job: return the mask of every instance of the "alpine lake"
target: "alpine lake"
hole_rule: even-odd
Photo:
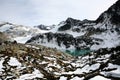
[[[81,56],[87,54],[88,54],[93,51],[89,50],[90,49],[82,49],[80,50],[65,50],[64,52],[69,54],[73,56]]]

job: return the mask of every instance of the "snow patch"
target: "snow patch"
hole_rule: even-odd
[[[71,71],[69,72],[65,72],[62,74],[83,74],[81,73],[86,72],[87,73],[91,71],[89,70],[95,70],[99,68],[100,64],[101,63],[97,63],[92,65],[91,66],[87,65],[82,68],[83,69],[79,68],[72,72]]]
[[[118,65],[114,65],[110,63],[109,62],[107,69],[111,68],[109,69],[115,68],[117,69],[109,72],[101,72],[102,75],[106,76],[110,76],[118,78],[120,78],[120,66]]]
[[[34,68],[34,72],[31,74],[26,74],[19,77],[21,78],[15,80],[27,80],[25,79],[29,80],[27,79],[39,78],[43,78],[44,76],[39,70],[35,69]]]
[[[17,37],[13,39],[15,40],[19,43],[24,43],[29,40],[32,36],[28,35],[29,36],[21,37]]]
[[[4,60],[0,60],[0,71],[4,70],[1,68],[3,68],[3,64]]]
[[[10,66],[21,66],[21,64],[16,58],[12,57],[10,57],[10,59],[8,63]]]
[[[61,76],[59,80],[67,80],[67,77]]]
[[[71,79],[69,80],[84,80],[84,78],[75,77]]]
[[[90,37],[92,37],[96,38],[101,39],[104,41],[99,44],[101,45],[95,45],[91,46],[91,50],[97,50],[101,48],[110,48],[115,47],[120,44],[119,36],[120,37],[117,33],[118,32],[114,32],[112,33],[111,31],[107,31],[99,35],[95,34]]]
[[[101,76],[96,76],[93,78],[89,80],[110,80],[112,79],[108,79]]]

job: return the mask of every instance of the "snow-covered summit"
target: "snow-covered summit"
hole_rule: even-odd
[[[47,26],[43,25],[39,25],[35,27],[30,27],[8,23],[4,23],[0,24],[0,31],[8,34],[13,38],[19,42],[23,42],[24,44],[27,40],[27,43],[34,44],[38,44],[43,45],[49,47],[61,49],[81,49],[88,48],[94,50],[102,48],[107,48],[114,47],[120,45],[120,8],[120,1],[117,1],[116,3],[112,5],[109,9],[102,13],[97,19],[93,21],[89,20],[86,19],[82,21],[77,19],[70,18],[70,17],[66,19],[67,20],[61,22],[57,25]],[[109,45],[107,44],[112,43]],[[116,37],[113,37],[114,36]]]
[[[27,26],[20,25],[14,24],[7,22],[1,22],[0,25],[0,32],[2,32],[9,35],[13,40],[17,40],[19,42],[24,43],[33,36],[37,35],[36,34],[48,32],[45,30],[41,30],[38,28]]]

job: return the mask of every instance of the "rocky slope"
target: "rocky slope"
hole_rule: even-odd
[[[1,32],[0,33],[0,43],[4,42],[5,41],[10,40],[10,39],[7,34],[5,34]]]
[[[120,45],[120,18],[119,20],[120,14],[120,1],[118,0],[117,2],[110,7],[107,11],[103,12],[97,20],[93,21],[88,20],[84,20],[82,21],[70,18],[69,18],[65,21],[63,21],[59,24],[55,26],[55,28],[50,29],[52,30],[47,30],[50,32],[46,33],[41,33],[33,37],[29,40],[28,39],[27,43],[34,44],[38,44],[43,45],[49,47],[56,48],[62,50],[76,50],[87,49],[85,48],[92,50],[97,50],[101,48],[110,48],[115,47]]]
[[[61,65],[61,61],[65,61],[70,59],[73,57],[69,55],[61,53],[61,52],[54,49],[48,48],[41,46],[26,45],[14,42],[6,41],[2,41],[0,45],[0,79],[3,80],[7,80],[11,79],[12,80],[14,79],[19,80],[34,79],[51,80],[55,77],[51,72],[50,70],[57,71],[59,72],[62,67],[63,69],[63,67],[59,65]]]
[[[77,57],[73,57],[69,55],[56,50],[56,49],[47,48],[42,46],[24,44],[16,43],[18,42],[3,41],[0,45],[0,79],[3,80],[45,80],[95,80],[99,78],[99,79],[108,80],[119,80],[120,78],[120,61],[119,63],[120,57],[120,46],[113,48],[109,48],[99,49],[98,51],[89,53],[89,54]]]
[[[105,80],[119,80],[120,78],[120,23],[120,18],[119,20],[120,12],[120,1],[118,0],[115,4],[111,6],[108,10],[101,14],[99,18],[95,21],[85,20],[82,21],[70,18],[51,28],[43,28],[46,26],[39,26],[39,29],[35,27],[34,28],[22,26],[23,25],[17,25],[6,22],[4,23],[0,23],[0,76],[0,80],[98,80],[96,79]],[[72,56],[68,54],[66,54],[70,52],[69,50],[72,50],[73,52],[77,50],[86,50],[87,54],[83,54],[80,56]],[[20,40],[20,42],[24,40],[24,42],[28,39],[30,39],[26,36],[30,36],[33,37],[29,40],[28,40],[26,44],[17,43],[16,41],[11,41],[10,38],[14,38],[12,39],[19,41]],[[64,53],[58,50],[59,49],[65,51],[63,52],[67,51],[67,53]],[[94,51],[89,51],[89,50],[93,50]],[[20,39],[21,37],[22,39],[21,41]],[[46,46],[48,47],[43,47]]]

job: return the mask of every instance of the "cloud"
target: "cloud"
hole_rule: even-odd
[[[111,5],[117,1],[118,0],[0,0],[0,11],[1,9],[0,16],[0,20],[4,21],[8,21],[20,24],[30,25],[47,24],[55,24],[59,23],[59,22],[64,20],[68,17],[71,17],[82,20],[85,19],[90,19],[94,20],[95,19],[104,11],[108,9]]]

